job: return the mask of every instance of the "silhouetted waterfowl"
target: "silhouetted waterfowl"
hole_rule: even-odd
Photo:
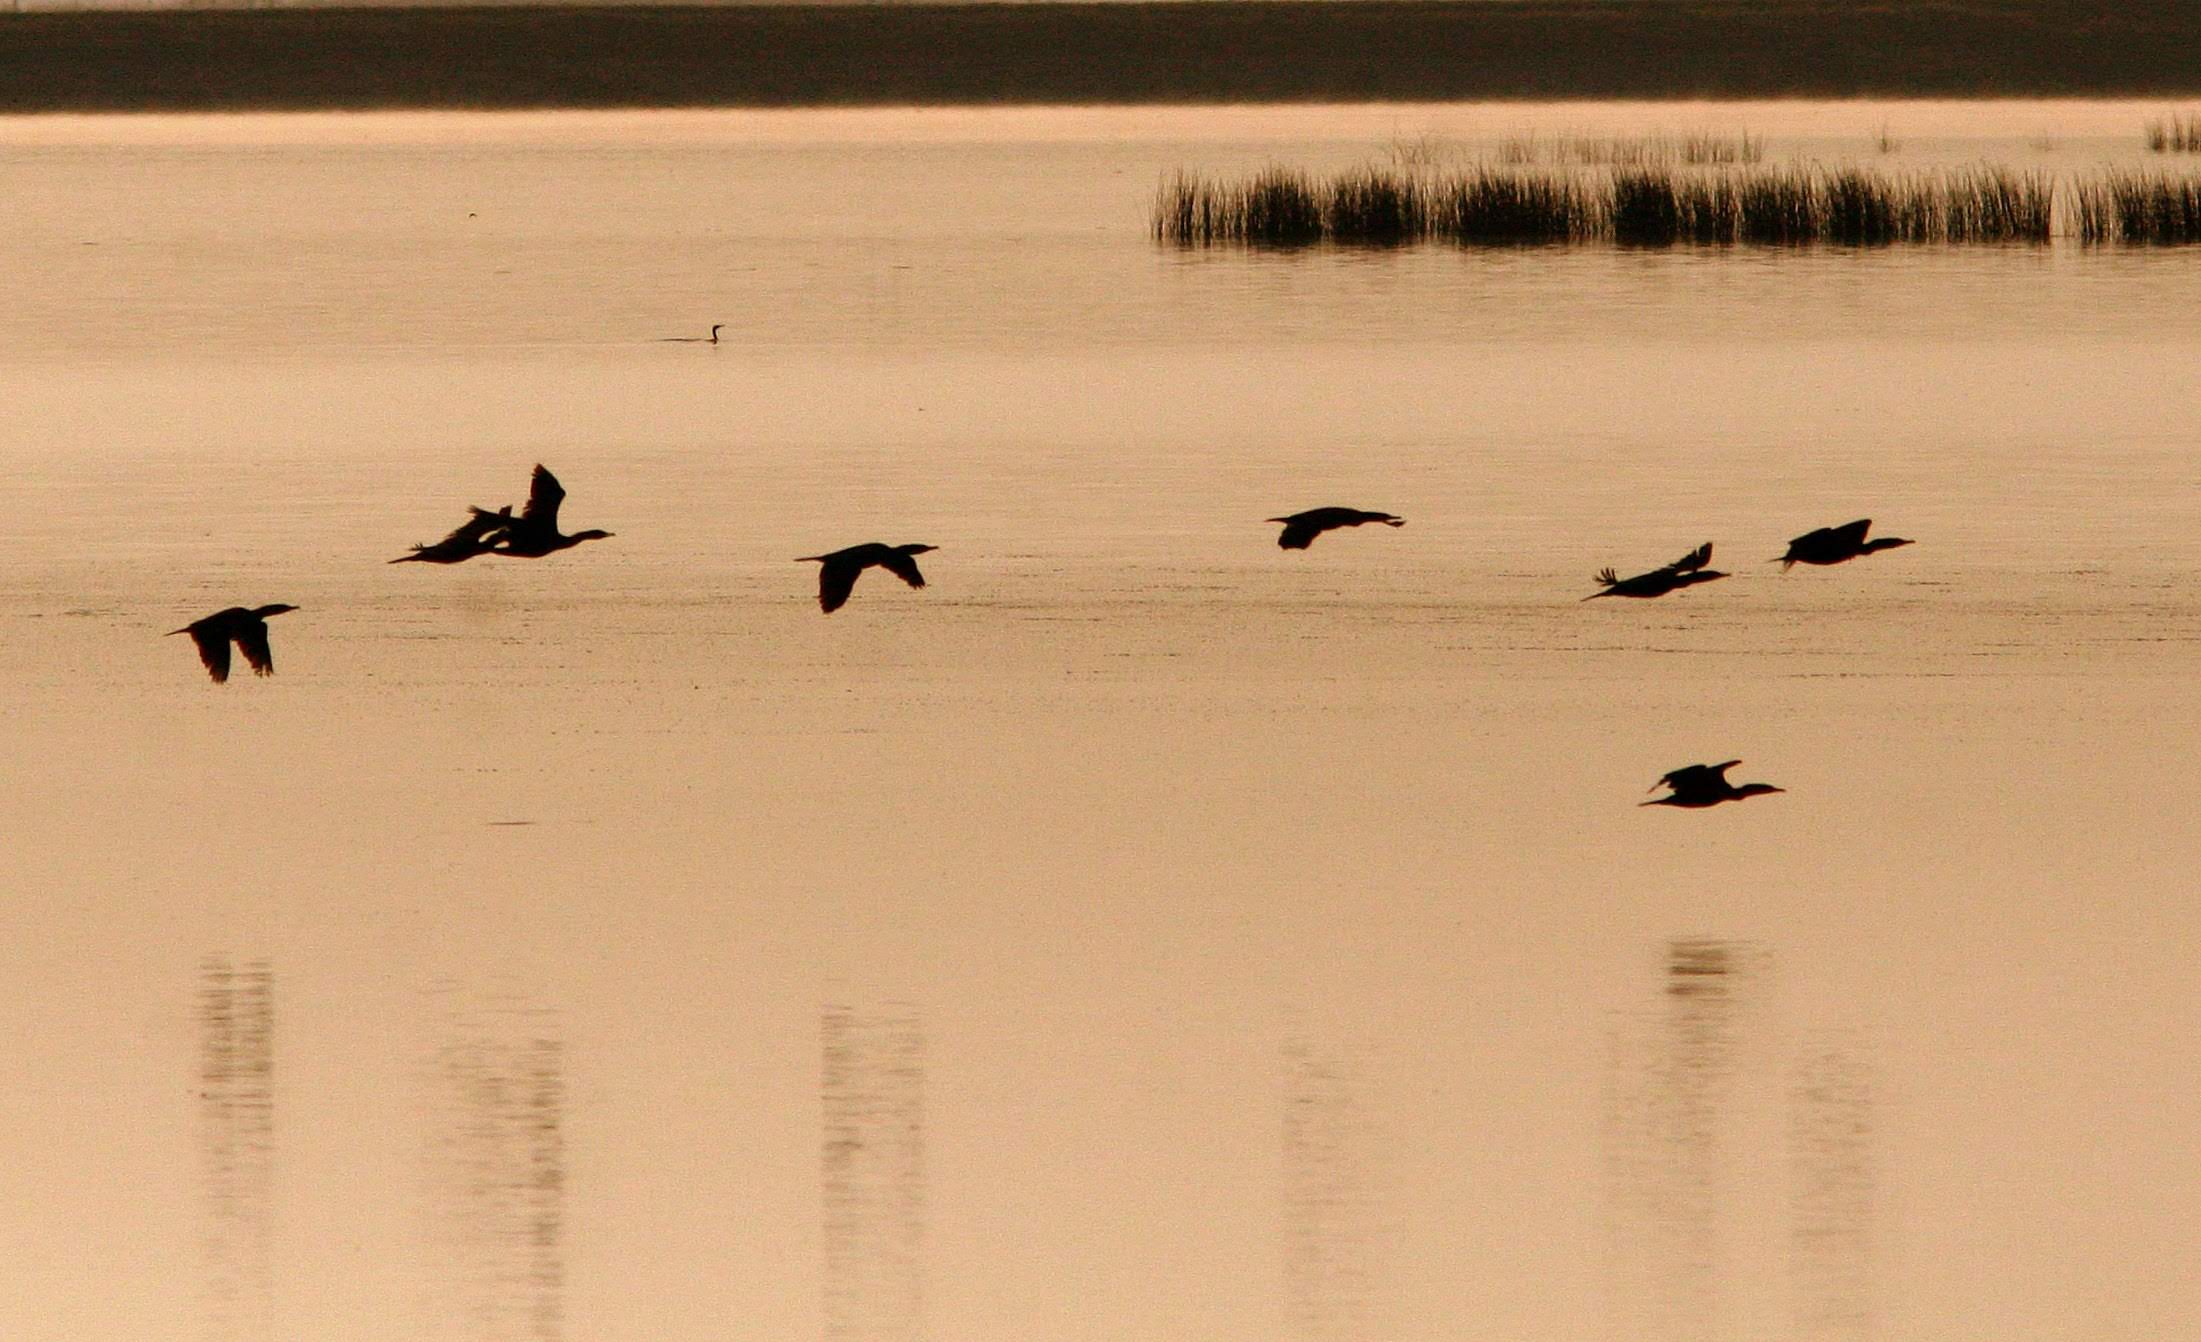
[[[1379,522],[1392,527],[1404,526],[1404,519],[1386,513],[1365,511],[1341,507],[1325,507],[1265,520],[1285,525],[1277,543],[1284,549],[1307,549],[1319,534],[1328,530]]]
[[[265,620],[269,617],[299,609],[289,604],[273,604],[251,609],[234,607],[219,611],[169,634],[189,634],[197,647],[201,660],[215,683],[226,682],[231,664],[230,645],[233,641],[256,674],[266,676],[274,673]]]
[[[509,504],[495,514],[474,508],[469,520],[432,545],[414,545],[410,554],[388,561],[393,564],[405,562],[458,563],[489,551],[497,535],[513,521],[511,508]]]
[[[1653,787],[1665,786],[1671,789],[1670,795],[1638,804],[1642,806],[1665,805],[1688,808],[1700,808],[1757,795],[1784,792],[1783,788],[1763,783],[1748,783],[1738,787],[1728,782],[1725,776],[1726,771],[1743,761],[1732,760],[1716,765],[1692,765],[1667,773]]]
[[[487,539],[498,543],[486,553],[512,557],[542,557],[589,540],[612,537],[613,533],[600,530],[588,530],[568,535],[557,530],[558,512],[566,492],[548,469],[537,463],[532,474],[530,497],[517,518],[508,518],[499,529],[490,533]],[[509,508],[502,514],[488,514],[477,508],[473,510],[476,520],[509,515]]]
[[[1612,568],[1601,570],[1595,578],[1607,588],[1582,600],[1613,596],[1644,598],[1657,597],[1680,588],[1728,576],[1723,572],[1706,569],[1713,547],[1708,541],[1696,550],[1664,567],[1624,579],[1618,578]]]
[[[1795,564],[1832,565],[1877,551],[1912,544],[1908,539],[1881,537],[1867,541],[1865,537],[1871,525],[1871,519],[1861,519],[1838,527],[1820,528],[1792,540],[1787,553],[1779,558],[1785,572]]]
[[[915,588],[925,587],[925,580],[914,561],[914,556],[933,551],[938,547],[924,544],[886,545],[882,543],[868,543],[817,556],[802,557],[795,562],[820,562],[819,603],[823,612],[830,614],[846,602],[859,575],[865,568],[876,565],[893,573]]]
[[[712,345],[720,344],[719,332],[723,329],[723,324],[713,324],[710,329],[709,337],[668,337],[660,338],[660,343],[706,343]]]

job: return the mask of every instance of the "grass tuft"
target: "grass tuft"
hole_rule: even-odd
[[[2148,122],[2144,129],[2144,137],[2149,151],[2157,153],[2201,153],[2201,113],[2171,113],[2165,117]]]
[[[1161,185],[1152,218],[1156,238],[1187,247],[1220,244],[1290,247],[1318,244],[1390,246],[1432,239],[1472,246],[1608,241],[1628,246],[1737,245],[2047,244],[2055,236],[2057,181],[2051,174],[1992,167],[1893,174],[1856,168],[1622,166],[1603,176],[1512,165],[1480,164],[1451,172],[1366,165],[1319,180],[1297,170],[1273,166],[1237,182],[1180,173]],[[2071,197],[2073,232],[2087,242],[2201,243],[2201,179],[2113,172],[2078,185]]]

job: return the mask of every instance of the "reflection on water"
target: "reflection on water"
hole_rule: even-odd
[[[206,1279],[210,1313],[208,1336],[218,1342],[273,1337],[272,1246],[272,1174],[274,1139],[273,1044],[274,983],[270,962],[262,958],[237,965],[219,955],[207,957],[200,966],[197,1011],[199,1035],[199,1101],[206,1225]]]
[[[889,1004],[873,1012],[832,1004],[821,1010],[821,1198],[824,1311],[827,1338],[904,1342],[922,1336],[927,1193],[925,1151],[925,1042],[919,1014],[908,1004]]]
[[[1798,1062],[1791,1098],[1792,1220],[1790,1230],[1791,1273],[1794,1296],[1794,1338],[1799,1342],[1854,1342],[1874,1335],[1875,1317],[1872,1267],[1875,1249],[1874,1097],[1870,1070],[1855,1040],[1825,1032],[1809,1040]]]
[[[564,1336],[565,1088],[563,1038],[552,1011],[525,999],[499,997],[468,1005],[457,989],[440,987],[448,1014],[433,1065],[429,1154],[446,1295],[440,1310],[448,1335],[476,1342],[552,1342]]]
[[[1358,1070],[1349,1059],[1318,1050],[1303,1032],[1295,1031],[1283,1045],[1283,1245],[1285,1304],[1292,1336],[1312,1342],[1342,1342],[1378,1337],[1382,1331],[1375,1197],[1371,1167],[1377,1145]]]
[[[1740,1024],[1758,957],[1748,944],[1712,939],[1679,939],[1669,943],[1663,974],[1663,1010],[1624,1027],[1615,1054],[1607,1121],[1611,1253],[1610,1310],[1613,1337],[1702,1340],[1727,1335],[1729,1266],[1722,1241],[1731,1207],[1729,1155],[1736,1138],[1733,1107]]]

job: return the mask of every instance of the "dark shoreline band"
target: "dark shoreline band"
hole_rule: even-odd
[[[2201,5],[2188,0],[2061,0],[1895,1],[1493,0],[1483,3],[1395,3],[1390,0],[1195,0],[1189,3],[249,9],[0,13],[0,112],[309,109],[1073,104],[1674,98],[2174,96],[2201,91]]]

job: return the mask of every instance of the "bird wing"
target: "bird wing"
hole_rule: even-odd
[[[470,510],[470,518],[446,536],[440,544],[447,545],[481,541],[492,534],[507,527],[512,520],[511,505],[506,505],[494,514],[477,508]]]
[[[1688,766],[1672,771],[1662,777],[1659,782],[1669,787],[1678,795],[1715,787],[1725,770],[1740,761],[1731,761],[1725,764],[1714,766],[1700,764]]]
[[[913,588],[925,587],[925,580],[916,562],[915,556],[891,550],[877,561],[880,565],[901,578]]]
[[[1862,545],[1871,525],[1871,519],[1860,519],[1838,527],[1822,529],[1829,539],[1846,547],[1854,547]]]
[[[189,634],[197,648],[202,662],[215,683],[224,683],[228,677],[231,660],[229,636],[201,622],[183,631]]]
[[[829,558],[822,563],[819,582],[819,601],[822,611],[829,614],[842,606],[848,599],[862,566],[843,559]]]
[[[1280,548],[1289,549],[1307,549],[1324,527],[1306,520],[1305,515],[1286,520],[1278,541]]]
[[[1666,566],[1663,572],[1678,574],[1689,572],[1701,568],[1709,562],[1713,547],[1708,541],[1697,549]]]
[[[265,676],[273,674],[272,659],[268,641],[268,631],[264,621],[254,620],[239,628],[235,634],[235,639],[247,662],[257,675]]]
[[[532,473],[530,495],[521,512],[521,520],[555,530],[559,507],[566,493],[552,473],[541,464],[537,464]]]

